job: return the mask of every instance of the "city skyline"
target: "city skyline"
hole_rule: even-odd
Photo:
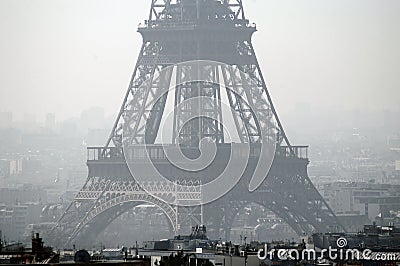
[[[399,86],[400,38],[398,33],[400,2],[395,0],[280,0],[242,0],[226,0],[3,0],[0,4],[0,31],[5,42],[0,42],[1,95],[0,106],[0,252],[8,251],[13,240],[28,246],[32,239],[32,255],[42,240],[59,251],[54,259],[70,260],[72,253],[62,253],[62,249],[69,250],[93,250],[93,260],[110,258],[110,250],[126,260],[151,253],[151,264],[164,265],[169,252],[190,252],[199,256],[215,256],[224,249],[231,265],[260,265],[260,256],[251,262],[249,254],[262,244],[265,255],[271,241],[279,245],[297,245],[297,250],[318,247],[323,255],[326,244],[344,248],[388,248],[400,250],[400,126]],[[244,263],[232,264],[233,257],[243,259]],[[210,265],[223,265],[216,258]],[[146,20],[151,3],[150,18]],[[126,86],[132,76],[128,92]]]

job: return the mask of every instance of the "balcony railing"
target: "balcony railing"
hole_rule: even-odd
[[[250,23],[249,20],[244,19],[234,19],[236,20],[228,19],[220,19],[214,18],[216,19],[210,19],[198,21],[196,20],[178,21],[170,19],[158,20],[146,20],[144,24],[140,23],[139,26],[139,31],[143,30],[156,29],[195,29],[201,27],[205,25],[211,25],[215,28],[216,27],[232,26],[232,25],[236,28],[247,28],[256,29],[255,23]]]
[[[197,157],[199,154],[199,150],[195,148],[173,146],[151,145],[139,145],[124,151],[120,148],[112,147],[107,148],[101,147],[89,147],[87,154],[87,161],[124,161],[126,156],[131,160],[142,160],[147,157],[153,160],[166,160],[164,148],[174,148],[178,149],[181,148],[184,154],[189,157]],[[277,148],[275,155],[282,158],[289,158],[308,159],[308,146],[295,146],[289,147],[285,146],[281,146]],[[261,148],[260,144],[252,144],[250,147],[250,158],[256,158],[260,156]],[[217,153],[227,154],[231,151],[231,144],[218,145],[218,149]],[[240,144],[237,144],[233,150],[234,154],[239,156],[247,154],[244,148],[240,149]]]
[[[308,146],[290,146],[292,147],[285,146],[281,146],[277,148],[276,152],[276,156],[278,156],[288,158],[292,157],[297,158],[304,159],[308,159]]]

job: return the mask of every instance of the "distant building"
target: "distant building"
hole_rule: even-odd
[[[14,205],[16,206],[0,206],[0,226],[2,229],[3,233],[9,240],[14,241],[20,241],[25,231],[25,228],[27,224],[27,206]]]
[[[53,113],[48,113],[46,114],[45,123],[45,128],[52,131],[55,130],[56,122],[55,118],[55,114]]]
[[[400,151],[400,135],[392,135],[394,136],[389,136],[387,142],[388,147],[392,150],[396,150]]]
[[[125,253],[128,250],[124,247],[120,247],[122,248],[107,248],[102,250],[102,254],[105,259],[110,260],[120,260],[124,259]]]
[[[15,176],[21,174],[23,169],[22,166],[22,159],[1,159],[0,162],[0,176],[8,177]]]
[[[47,192],[40,188],[35,188],[31,186],[27,185],[20,188],[0,188],[0,202],[7,205],[20,204],[34,203],[38,203],[47,204]]]
[[[345,227],[348,232],[359,232],[363,227],[363,225],[372,223],[371,222],[371,221],[368,217],[364,215],[354,214],[338,214],[337,217],[342,225]]]
[[[372,221],[379,215],[381,211],[379,201],[379,199],[391,196],[399,193],[400,187],[394,185],[359,182],[333,182],[335,183],[324,184],[320,191],[323,196],[336,214],[344,216],[351,215],[364,215]],[[363,224],[360,224],[361,227]]]
[[[143,248],[137,250],[139,256],[150,259],[152,265],[214,265],[235,266],[257,266],[261,265],[256,252],[261,248],[266,247],[256,242],[238,245],[236,245],[231,242],[223,242],[220,240],[211,240],[207,238],[205,226],[196,226],[192,228],[192,234],[183,236],[175,236],[174,239],[166,239],[158,241],[145,241]],[[184,262],[189,262],[188,264]]]
[[[26,232],[26,228],[28,224],[39,223],[42,205],[38,204],[30,203],[29,204],[19,205],[0,205],[0,227],[4,235],[11,241],[21,241],[27,239]]]
[[[317,234],[313,234],[313,241],[316,248],[323,249],[342,248],[337,246],[340,242],[339,243],[338,239],[343,237],[346,241],[346,248],[353,249],[362,247],[363,249],[366,248],[373,249],[376,253],[379,249],[380,251],[391,249],[396,250],[396,248],[400,247],[400,228],[392,226],[379,226],[374,223],[373,225],[364,225],[362,231],[355,233],[349,233],[339,234],[335,233]],[[363,265],[369,265],[367,264],[360,264]],[[387,265],[386,263],[381,265]]]

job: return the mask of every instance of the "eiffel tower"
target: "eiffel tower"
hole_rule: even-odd
[[[50,234],[49,241],[67,246],[73,243],[89,243],[116,218],[136,206],[145,203],[153,204],[163,211],[173,233],[179,234],[191,225],[205,224],[211,237],[229,239],[231,227],[237,213],[250,203],[257,203],[272,211],[281,218],[298,234],[344,230],[333,212],[310,181],[307,171],[308,162],[308,146],[293,146],[287,136],[273,104],[253,48],[251,39],[257,28],[245,18],[242,0],[152,0],[149,18],[137,30],[144,39],[131,81],[109,138],[104,147],[88,147],[88,177],[85,184],[63,214]],[[240,172],[239,180],[231,170],[232,181],[227,183],[230,187],[222,194],[207,202],[203,200],[208,191],[203,184],[218,177],[227,168],[229,155],[237,152],[241,145],[248,147],[248,159],[242,170],[237,165],[231,168]],[[194,170],[183,169],[172,163],[165,147],[170,147],[175,155],[179,149],[183,155],[195,161],[200,156],[204,138],[215,146],[214,161],[205,168]],[[149,154],[152,165],[166,180],[161,181],[150,176],[142,166],[144,154]],[[262,161],[260,145],[266,145],[272,155],[270,162]],[[234,132],[227,132],[223,119],[230,115]],[[160,132],[165,129],[172,129],[170,135],[164,133],[171,142],[160,141]],[[267,165],[259,178],[253,176],[260,165]],[[171,119],[167,122],[168,113]]]

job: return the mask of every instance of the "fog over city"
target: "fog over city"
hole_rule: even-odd
[[[174,241],[189,241],[188,248],[196,250],[191,240],[199,241],[210,250],[236,244],[248,252],[250,242],[265,243],[269,241],[295,242],[304,237],[313,245],[331,233],[376,232],[388,225],[400,247],[400,0],[175,0],[149,19],[151,0],[0,0],[0,265],[2,248],[18,243],[30,244],[33,232],[40,232],[44,240],[56,248],[103,250],[122,246],[138,248],[156,247],[159,239],[169,239],[170,248],[177,250]],[[203,190],[208,181],[220,178],[235,157],[226,181]],[[176,84],[175,92],[164,97],[156,91]],[[208,200],[203,198],[212,189],[225,192]],[[160,142],[163,126],[169,130],[168,143]],[[210,163],[202,155],[210,151],[215,152]],[[246,20],[240,18],[241,10],[233,12],[242,3]],[[221,58],[233,64],[213,63]],[[149,39],[141,51],[143,40],[141,34]],[[166,180],[150,179],[159,174]],[[129,83],[136,68],[135,82]],[[244,38],[254,31],[251,41]],[[142,86],[152,79],[152,86]]]

